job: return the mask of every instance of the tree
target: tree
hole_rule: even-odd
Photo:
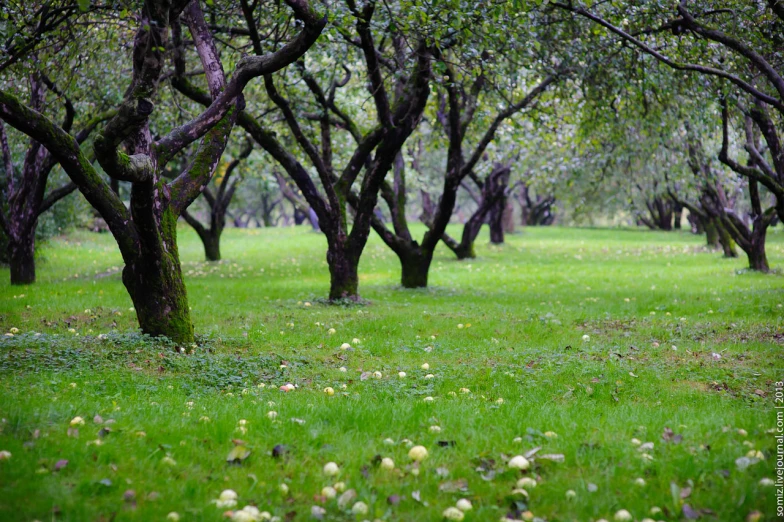
[[[746,166],[741,165],[729,157],[729,111],[727,103],[722,102],[722,146],[719,155],[719,160],[741,176],[748,178],[748,188],[751,205],[751,213],[752,227],[748,227],[723,201],[718,191],[709,191],[706,206],[713,218],[718,218],[731,237],[747,255],[750,269],[767,273],[770,269],[765,250],[765,242],[768,227],[772,224],[777,212],[784,204],[784,200],[776,194],[776,205],[763,210],[759,179],[757,173],[768,171],[774,173],[760,152],[760,148],[753,118],[748,113],[744,117],[744,132],[746,140],[745,147],[750,156]],[[784,160],[774,147],[771,152],[774,159]],[[777,135],[773,135],[770,143],[778,146]],[[784,161],[777,161],[780,167],[784,170]]]
[[[230,80],[226,81],[222,65],[198,1],[145,0],[138,15],[138,29],[133,40],[131,81],[116,114],[94,139],[93,149],[98,162],[109,177],[131,183],[130,209],[126,207],[89,161],[76,140],[50,119],[23,103],[9,91],[0,89],[0,118],[42,144],[59,163],[89,202],[103,217],[117,242],[124,260],[123,282],[134,304],[141,329],[145,334],[166,336],[179,343],[193,342],[193,328],[177,250],[176,225],[179,216],[201,192],[211,178],[243,102],[242,91],[253,78],[279,70],[301,57],[317,39],[327,21],[313,11],[306,0],[288,0],[287,4],[301,23],[300,33],[287,44],[264,56],[244,57],[239,61]],[[156,138],[150,128],[150,119],[163,70],[170,38],[174,40],[173,49],[181,49],[181,20],[187,24],[204,70],[212,101],[208,108],[189,121]],[[168,162],[192,143],[202,139],[191,161],[175,179],[165,183],[162,174]],[[175,67],[181,61],[175,56]]]
[[[460,241],[457,241],[444,232],[442,236],[443,243],[460,259],[476,258],[474,243],[484,223],[491,219],[493,210],[502,205],[504,206],[511,173],[511,167],[508,161],[504,163],[495,163],[492,170],[485,179],[481,179],[475,175],[470,178],[477,186],[480,192],[479,196],[474,196],[477,208],[464,225]],[[503,239],[496,236],[496,242],[492,237],[493,228],[491,223],[491,242],[503,243]]]
[[[520,183],[513,192],[521,208],[521,224],[524,226],[547,226],[552,225],[555,220],[555,214],[552,209],[556,201],[555,195],[545,193],[533,192],[529,183]]]
[[[711,248],[722,248],[725,257],[734,258],[738,256],[732,238],[723,223],[714,210],[716,202],[721,202],[721,210],[733,208],[738,190],[733,189],[729,196],[725,187],[729,183],[723,183],[718,173],[714,171],[710,158],[705,155],[703,143],[692,125],[687,123],[685,127],[687,136],[686,147],[689,168],[693,174],[696,187],[696,197],[689,197],[688,190],[679,190],[671,186],[669,178],[665,175],[668,185],[668,193],[673,200],[688,210],[699,223],[706,236],[707,246]]]
[[[406,220],[405,209],[407,198],[405,170],[401,157],[395,170],[393,183],[382,184],[381,194],[389,209],[393,227],[391,230],[377,218],[372,219],[373,228],[382,239],[397,255],[401,264],[401,285],[406,288],[427,287],[430,264],[438,242],[442,240],[461,257],[473,257],[473,241],[487,214],[497,199],[502,197],[509,175],[509,165],[495,167],[485,181],[481,181],[475,170],[499,129],[505,121],[531,105],[559,78],[559,71],[553,70],[534,81],[522,73],[510,76],[512,99],[492,96],[493,84],[488,79],[487,62],[495,61],[489,51],[461,63],[456,54],[439,53],[438,58],[439,67],[443,72],[443,85],[436,116],[447,137],[447,155],[440,196],[437,204],[423,214],[428,229],[420,242],[413,239]],[[463,243],[458,243],[445,234],[455,206],[458,190],[468,177],[479,185],[487,199],[484,206],[466,223]],[[483,106],[480,97],[488,92],[491,100]],[[500,110],[488,109],[495,103],[503,106]],[[463,71],[459,73],[454,63],[462,64]],[[467,152],[469,141],[475,141]]]
[[[239,181],[239,177],[232,177],[235,171],[242,161],[248,157],[252,150],[252,143],[247,143],[236,158],[227,165],[214,191],[209,187],[204,188],[202,195],[208,206],[209,226],[205,226],[185,208],[180,216],[196,231],[204,246],[206,261],[217,261],[221,260],[220,245],[220,239],[225,226],[227,210],[234,196]]]
[[[4,198],[6,210],[0,208],[0,226],[8,239],[8,260],[10,267],[11,284],[32,284],[36,278],[34,251],[36,230],[39,217],[61,199],[76,190],[76,185],[70,182],[46,192],[48,180],[57,163],[50,153],[36,140],[30,140],[21,169],[17,171],[4,125],[0,121],[0,140],[5,176],[2,194]],[[47,76],[39,72],[33,72],[29,78],[30,106],[39,111],[43,110],[47,91],[51,91],[63,100],[65,111],[64,119],[60,126],[64,132],[69,133],[75,120],[76,110],[70,100],[62,94]],[[107,112],[90,119],[74,137],[77,143],[84,142],[97,125],[112,116],[114,112]]]

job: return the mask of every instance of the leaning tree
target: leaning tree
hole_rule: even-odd
[[[62,167],[81,192],[104,219],[117,242],[124,260],[123,282],[133,302],[141,329],[145,334],[166,336],[179,343],[193,342],[193,328],[177,250],[177,218],[209,183],[243,103],[242,90],[254,78],[280,70],[301,57],[315,42],[327,21],[316,13],[305,0],[287,0],[300,31],[287,43],[264,55],[241,57],[228,81],[198,0],[145,0],[136,16],[137,30],[124,45],[133,45],[130,80],[116,114],[94,138],[93,147],[96,160],[108,177],[131,183],[130,209],[125,205],[93,166],[75,139],[49,118],[23,102],[9,89],[0,89],[0,118],[42,144]],[[203,68],[211,101],[209,107],[190,120],[165,132],[151,127],[154,104],[170,49],[181,50],[183,45],[172,45],[181,35],[184,21]],[[186,148],[199,140],[198,147],[184,169],[170,182],[162,176],[167,164]]]

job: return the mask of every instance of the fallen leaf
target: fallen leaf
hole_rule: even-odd
[[[242,445],[237,445],[230,451],[226,459],[230,463],[235,464],[239,464],[246,459],[250,455],[251,451],[246,447]]]
[[[494,470],[490,470],[486,473],[480,475],[481,478],[486,481],[493,481],[496,475],[496,471]]]
[[[537,453],[541,450],[541,447],[536,447],[526,452],[523,456],[527,459],[531,459]]]
[[[684,504],[682,508],[682,512],[684,516],[688,519],[696,520],[696,519],[700,518],[701,514],[697,511],[692,508],[689,504]]]
[[[439,491],[451,493],[453,492],[464,491],[468,491],[468,483],[466,479],[456,479],[458,480],[442,482],[439,486]]]
[[[673,430],[668,427],[665,427],[661,437],[663,441],[668,442],[672,442],[676,444],[680,443],[683,439],[682,435],[673,433]]]
[[[541,459],[549,460],[555,462],[564,462],[565,460],[565,455],[563,454],[546,454],[542,455],[539,455],[538,458]]]
[[[272,449],[272,454],[273,458],[279,458],[284,455],[288,453],[289,453],[289,451],[288,447],[284,445],[278,444]]]
[[[64,459],[61,459],[56,462],[54,466],[54,471],[59,471],[67,466],[67,465],[69,461]]]
[[[337,503],[340,509],[346,509],[349,505],[353,504],[354,499],[356,499],[357,495],[356,491],[353,489],[349,489],[342,494],[338,499]]]

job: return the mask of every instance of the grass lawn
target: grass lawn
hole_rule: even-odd
[[[164,521],[172,511],[183,521],[220,521],[226,512],[252,504],[280,520],[340,520],[437,521],[463,497],[474,504],[465,521],[497,521],[502,517],[570,521],[612,520],[622,508],[637,520],[742,520],[758,511],[762,520],[776,520],[776,489],[760,479],[775,479],[776,382],[784,380],[784,277],[745,272],[746,259],[726,260],[703,249],[703,239],[689,234],[597,229],[532,228],[508,237],[506,246],[491,247],[485,234],[477,240],[478,259],[458,263],[445,248],[436,253],[428,290],[401,290],[397,258],[373,237],[359,266],[364,306],[327,306],[328,275],[323,237],[303,229],[226,230],[222,246],[225,261],[208,265],[194,232],[181,229],[180,250],[199,343],[185,354],[138,334],[130,300],[120,280],[121,259],[111,236],[79,232],[51,241],[41,249],[37,284],[26,288],[8,286],[8,269],[0,270],[0,329],[19,333],[0,339],[0,449],[12,454],[0,462],[0,521]],[[779,226],[769,233],[768,254],[772,267],[784,267],[784,234]],[[238,505],[219,507],[214,501],[227,489],[236,490]],[[425,446],[429,458],[417,463],[408,457],[411,445]],[[528,470],[511,469],[510,458],[527,454]],[[327,462],[337,463],[338,475],[324,474]],[[381,464],[382,457],[394,460],[393,470]],[[279,391],[288,382],[297,389]]]

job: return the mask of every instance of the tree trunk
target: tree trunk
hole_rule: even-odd
[[[507,197],[502,219],[503,221],[503,229],[505,233],[514,233],[515,229],[514,214],[514,206],[511,199]]]
[[[676,230],[681,230],[681,225],[683,210],[683,205],[674,202],[673,219],[673,228]]]
[[[768,225],[759,217],[754,219],[754,227],[751,236],[750,247],[746,252],[749,263],[749,268],[753,270],[768,273],[770,270],[766,254],[765,244]]]
[[[709,218],[704,221],[704,227],[706,235],[706,244],[709,248],[714,249],[719,248],[719,236],[718,229],[719,225],[717,222],[718,220],[714,218]]]
[[[312,229],[315,232],[319,232],[320,230],[319,224],[318,217],[315,211],[310,207],[308,209],[308,218],[310,221]]]
[[[765,273],[769,272],[770,270],[767,259],[766,254],[764,241],[760,242],[754,242],[751,249],[747,253],[749,264],[749,268],[753,270]]]
[[[663,198],[657,197],[655,203],[657,210],[658,223],[657,224],[659,229],[666,231],[672,230],[672,218],[673,214],[672,205],[670,201]]]
[[[205,252],[205,257],[207,261],[220,261],[221,257],[220,250],[220,240],[225,222],[224,214],[214,208],[218,203],[210,206],[210,218],[211,226],[208,228],[201,224],[196,217],[192,215],[186,210],[181,213],[184,220],[192,227],[199,237],[203,244]]]
[[[458,242],[446,233],[442,233],[442,241],[456,256],[459,260],[475,258],[474,241],[480,230],[482,223],[480,222],[477,224],[474,220],[470,219],[464,226],[461,241]]]
[[[416,250],[402,254],[398,254],[402,268],[401,285],[405,288],[427,288],[429,269],[432,259],[432,251],[429,255],[418,247]]]
[[[472,259],[476,258],[476,255],[474,245],[474,239],[469,242],[464,244],[462,243],[455,249],[453,251],[459,260]]]
[[[206,231],[206,234],[202,238],[205,250],[205,256],[207,261],[215,262],[221,260],[220,243],[221,233],[222,231],[211,229]]]
[[[490,239],[491,244],[504,244],[504,239],[503,216],[506,203],[506,197],[501,197],[495,202],[490,211],[489,219]]]
[[[696,214],[690,211],[687,217],[687,219],[691,227],[691,232],[694,234],[700,235],[705,232],[705,220]]]
[[[718,242],[721,246],[723,251],[723,256],[726,258],[737,258],[738,254],[735,247],[735,244],[727,230],[721,222],[717,221],[715,225],[718,236]]]
[[[165,336],[177,343],[192,343],[194,339],[193,327],[190,317],[186,291],[182,276],[177,247],[176,226],[176,218],[168,211],[162,216],[160,243],[151,244],[143,238],[141,247],[136,258],[126,262],[122,279],[133,301],[139,323],[143,333],[153,336]]]
[[[327,260],[330,272],[330,290],[329,297],[330,301],[334,301],[344,299],[359,300],[358,287],[358,260],[348,252],[343,247],[330,245],[327,252]]]
[[[34,283],[36,278],[34,254],[35,240],[35,226],[32,231],[23,234],[19,240],[10,237],[8,245],[11,285],[26,285]]]

